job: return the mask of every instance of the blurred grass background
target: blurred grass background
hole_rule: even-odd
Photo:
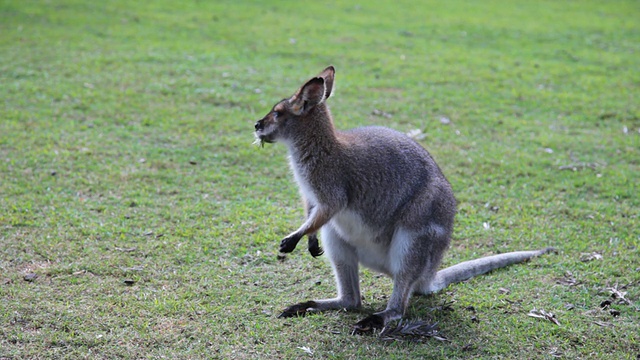
[[[0,1],[0,358],[298,358],[397,358],[420,357],[486,358],[634,358],[638,356],[639,284],[638,180],[640,176],[639,5],[634,1],[595,2],[397,1],[298,3],[286,1],[147,2]],[[527,248],[557,247],[561,253],[462,283],[432,297],[413,298],[407,317],[437,321],[447,341],[384,343],[374,337],[349,336],[350,325],[364,314],[384,308],[392,283],[366,270],[362,272],[363,312],[332,312],[300,319],[274,319],[283,306],[310,298],[333,296],[335,290],[329,265],[299,250],[281,264],[274,259],[280,239],[298,226],[303,214],[285,159],[284,146],[251,147],[253,124],[277,102],[330,63],[337,67],[335,94],[329,102],[339,128],[378,124],[407,132],[418,129],[427,136],[420,141],[432,153],[453,185],[460,204],[455,234],[445,265],[488,254]],[[526,316],[533,307],[555,313],[561,326]],[[627,303],[615,298],[609,308],[600,307],[613,288],[626,293]],[[451,302],[453,311],[443,311],[439,305]],[[24,281],[27,274],[39,275],[34,281]]]

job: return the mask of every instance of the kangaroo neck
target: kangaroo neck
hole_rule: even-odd
[[[292,160],[301,165],[309,165],[316,162],[335,152],[339,146],[337,136],[329,110],[325,104],[321,104],[312,110],[300,121],[299,125],[288,144],[288,149]]]

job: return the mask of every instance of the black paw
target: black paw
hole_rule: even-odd
[[[317,236],[313,235],[310,235],[308,239],[308,249],[310,253],[314,258],[320,256],[324,254],[324,250],[320,247],[319,242]]]
[[[377,329],[382,329],[384,326],[384,320],[381,316],[373,314],[360,321],[353,326],[353,334],[360,334],[369,333]]]
[[[314,301],[308,301],[300,303],[287,307],[277,318],[287,318],[292,317],[305,316],[307,312],[317,307],[317,303]]]
[[[302,237],[293,236],[289,236],[281,240],[279,251],[282,253],[289,253],[293,251],[296,247],[301,238]]]

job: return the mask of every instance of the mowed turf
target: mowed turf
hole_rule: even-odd
[[[640,7],[636,1],[399,1],[388,2],[188,1],[0,1],[0,358],[337,358],[551,358],[636,359],[640,354],[640,66]],[[361,271],[362,311],[337,311],[291,319],[275,318],[285,306],[304,300],[335,296],[333,277],[327,260],[311,258],[302,245],[283,262],[276,259],[279,240],[298,227],[304,216],[281,143],[261,148],[251,145],[253,124],[276,103],[329,64],[336,66],[336,92],[329,101],[338,129],[381,124],[404,132],[421,131],[420,142],[432,153],[452,184],[459,203],[455,234],[443,266],[494,253],[554,246],[559,252],[452,286],[435,296],[413,298],[406,319],[438,322],[440,338],[382,340],[375,336],[351,336],[351,325],[369,313],[383,309],[391,292],[392,281],[367,270]]]

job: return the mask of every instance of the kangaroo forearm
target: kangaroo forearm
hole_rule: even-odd
[[[332,218],[333,213],[326,209],[315,206],[313,208],[311,213],[305,222],[293,233],[300,237],[304,237],[303,236],[315,233]]]

